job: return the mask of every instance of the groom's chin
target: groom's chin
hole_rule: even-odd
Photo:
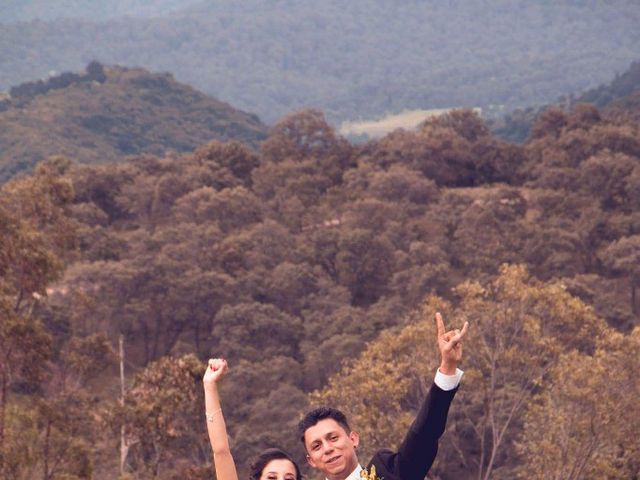
[[[346,478],[351,472],[349,468],[348,462],[346,460],[344,456],[340,456],[335,462],[326,464],[326,469],[328,474],[332,476],[338,476]]]

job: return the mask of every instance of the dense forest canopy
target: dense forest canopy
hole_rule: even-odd
[[[27,79],[44,78],[52,71],[77,71],[94,58],[103,63],[141,66],[156,71],[172,71],[176,78],[271,122],[288,112],[308,106],[322,109],[331,122],[378,117],[408,109],[479,107],[495,113],[554,101],[559,94],[582,91],[607,81],[612,72],[622,72],[637,56],[640,46],[637,26],[640,22],[640,12],[635,1],[598,2],[586,1],[536,2],[500,0],[489,1],[441,2],[434,0],[404,0],[400,2],[373,0],[311,2],[300,0],[246,0],[241,2],[207,1],[187,5],[168,16],[157,18],[106,18],[100,10],[75,9],[75,14],[85,11],[81,18],[6,24],[0,32],[0,89],[6,89]],[[177,2],[154,2],[160,14]],[[0,12],[0,16],[17,15],[15,4]]]
[[[65,73],[43,81],[26,82],[11,88],[9,97],[0,101],[0,182],[23,170],[29,170],[38,162],[52,155],[64,155],[81,163],[100,163],[120,161],[127,155],[147,153],[161,155],[171,152],[187,152],[211,140],[238,140],[255,147],[267,135],[267,127],[254,115],[234,109],[229,105],[175,81],[170,74],[152,74],[142,69],[132,69],[115,66],[107,67],[92,61],[82,73]]]
[[[640,392],[630,364],[639,352],[640,224],[640,128],[626,116],[605,116],[592,105],[579,104],[569,112],[553,107],[539,115],[525,144],[513,145],[496,138],[478,115],[463,109],[429,120],[415,131],[399,131],[358,146],[341,139],[317,109],[290,114],[274,125],[257,151],[237,142],[212,141],[182,155],[138,155],[118,164],[78,165],[58,155],[38,165],[33,174],[4,183],[0,197],[0,346],[2,382],[0,444],[3,474],[10,478],[114,478],[118,471],[120,427],[127,431],[126,479],[210,478],[212,468],[203,423],[200,378],[204,359],[215,354],[228,358],[233,370],[222,391],[234,452],[243,476],[251,457],[264,446],[281,445],[305,462],[293,427],[305,407],[326,399],[348,409],[369,440],[365,448],[385,446],[399,438],[436,366],[430,319],[436,308],[454,323],[471,321],[465,364],[467,375],[433,474],[442,479],[547,478],[551,471],[563,478],[637,477],[637,423],[631,403]],[[128,395],[121,405],[114,351],[121,334],[125,341]],[[372,389],[381,355],[390,354],[403,376]],[[607,408],[621,401],[630,403],[612,418]],[[531,452],[545,452],[543,469]],[[547,432],[561,449],[549,449]],[[353,389],[335,388],[338,381],[353,385]],[[46,360],[33,369],[33,356]],[[602,388],[612,379],[619,388]]]

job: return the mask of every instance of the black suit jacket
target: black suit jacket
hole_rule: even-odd
[[[449,408],[457,390],[443,391],[434,382],[416,417],[397,452],[389,450],[378,450],[367,466],[368,471],[371,465],[375,465],[377,476],[385,480],[423,480],[434,461],[438,450],[438,440],[444,432]]]

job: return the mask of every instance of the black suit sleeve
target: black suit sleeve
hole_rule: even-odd
[[[398,451],[382,450],[376,453],[368,466],[375,465],[377,474],[385,480],[423,480],[435,460],[438,448],[438,441],[445,429],[449,407],[458,389],[445,391],[433,384],[414,421],[410,427]]]

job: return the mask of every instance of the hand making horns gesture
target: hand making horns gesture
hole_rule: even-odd
[[[441,356],[441,364],[439,368],[442,373],[446,375],[454,375],[461,360],[462,354],[462,341],[468,329],[468,322],[465,322],[461,330],[457,329],[446,331],[444,323],[441,315],[438,311],[435,315],[437,329],[437,341]]]

